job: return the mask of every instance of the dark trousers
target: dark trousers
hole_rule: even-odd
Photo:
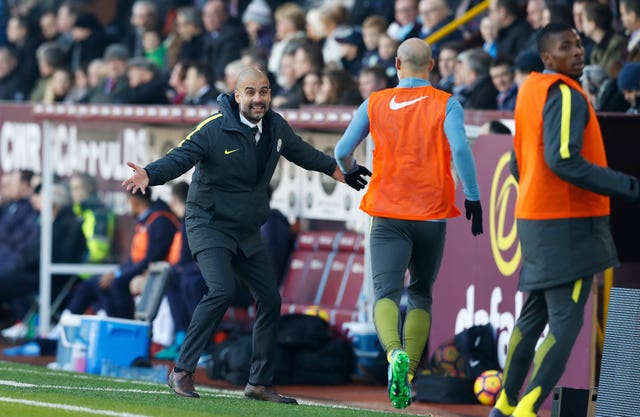
[[[167,297],[174,322],[175,331],[186,331],[190,322],[196,307],[202,298],[207,292],[207,288],[201,273],[181,273],[176,270],[172,270],[171,275],[165,293]]]
[[[408,298],[408,309],[420,308],[430,313],[432,302],[432,290],[440,265],[444,248],[446,229],[446,222],[414,221],[373,217],[370,239],[372,271],[376,301],[385,298],[389,298],[399,305],[404,287],[405,273],[408,267],[411,279],[407,288]]]
[[[397,348],[403,348],[410,357],[409,373],[414,374],[422,357],[430,330],[431,318],[432,290],[440,265],[443,253],[446,231],[446,222],[417,221],[372,217],[370,244],[372,275],[375,294],[374,321],[380,342],[387,353]],[[404,288],[406,268],[410,271],[410,281],[407,287],[407,311],[403,321],[400,312],[400,302]],[[397,330],[402,326],[402,334]]]
[[[266,248],[263,247],[259,252],[248,257],[239,249],[237,253],[225,248],[208,248],[197,254],[197,260],[208,288],[208,292],[196,307],[177,361],[175,366],[190,372],[195,370],[199,358],[221,321],[226,311],[233,301],[236,287],[235,279],[240,279],[249,289],[256,302],[256,317],[253,328],[252,363],[248,382],[255,385],[272,385],[275,368],[275,353],[278,323],[280,314],[281,300],[276,279],[270,264]]]
[[[534,395],[527,403],[533,404],[533,411],[537,412],[542,404],[562,375],[573,346],[583,323],[584,308],[591,289],[593,277],[588,277],[569,284],[551,288],[531,291],[528,295],[510,339],[503,377],[503,383],[509,404],[515,406],[518,401],[518,395],[533,361],[535,366],[530,380],[522,396]],[[549,332],[536,352],[535,347],[547,323],[549,327]]]
[[[73,314],[84,314],[88,307],[97,303],[97,307],[104,309],[109,317],[114,317],[128,319],[133,319],[135,306],[134,301],[129,289],[129,284],[132,279],[114,279],[108,289],[104,289],[100,287],[100,281],[101,275],[95,275],[89,279],[81,282],[77,287],[69,303],[68,308]]]

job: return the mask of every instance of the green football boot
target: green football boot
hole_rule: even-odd
[[[391,360],[388,367],[388,392],[391,403],[396,408],[407,408],[411,403],[411,386],[408,380],[409,361],[409,357],[407,353],[400,349],[395,349],[391,355]]]

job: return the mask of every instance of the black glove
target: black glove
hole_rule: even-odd
[[[368,182],[363,176],[370,176],[373,174],[365,167],[357,164],[357,168],[352,172],[348,173],[344,175],[345,181],[349,186],[358,191],[362,189],[366,186]]]
[[[466,217],[468,220],[471,219],[472,225],[472,234],[475,236],[483,233],[482,216],[482,210],[480,201],[472,201],[465,199],[464,205],[466,212]]]

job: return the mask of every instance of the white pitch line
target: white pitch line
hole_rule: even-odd
[[[153,390],[131,389],[114,388],[94,387],[83,387],[82,390],[87,391],[114,392],[140,393],[145,394],[173,394],[170,390]],[[60,389],[58,390],[78,390],[78,387],[74,387],[58,385],[33,384],[7,380],[0,380],[0,385],[16,387],[29,388]]]
[[[0,402],[15,403],[32,406],[57,409],[74,412],[80,412],[90,414],[118,417],[153,417],[146,415],[106,410],[93,409],[85,407],[73,406],[62,404],[44,402],[28,400],[17,399],[4,397],[0,397]]]

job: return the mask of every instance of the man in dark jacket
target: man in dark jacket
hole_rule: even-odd
[[[210,65],[213,70],[213,76],[216,81],[224,79],[224,69],[227,64],[241,57],[241,51],[249,46],[249,38],[243,23],[237,18],[230,16],[227,2],[220,0],[208,0],[203,7],[203,22],[206,32],[205,49],[204,53],[206,62]]]
[[[34,174],[32,170],[17,170],[3,174],[7,177],[3,192],[3,199],[6,203],[0,218],[0,276],[8,275],[19,266],[21,257],[17,254],[23,253],[26,249],[29,238],[37,227],[37,214],[31,205],[30,198],[32,191],[30,182]]]
[[[496,24],[498,28],[497,47],[497,56],[506,56],[515,57],[520,51],[525,50],[531,36],[532,30],[529,24],[521,17],[518,2],[515,0],[491,0],[489,7],[489,16]]]
[[[281,396],[271,387],[275,368],[275,348],[281,301],[277,283],[260,230],[269,213],[268,187],[280,156],[306,169],[322,172],[340,181],[345,181],[333,159],[310,146],[297,135],[280,115],[270,110],[271,93],[267,76],[255,68],[249,68],[239,73],[237,89],[234,94],[221,95],[218,100],[220,110],[203,121],[177,146],[160,159],[144,167],[128,162],[135,173],[122,184],[130,192],[144,192],[148,186],[162,184],[195,167],[187,199],[186,224],[189,245],[210,290],[196,308],[178,359],[167,382],[179,396],[199,397],[193,386],[193,374],[199,357],[233,299],[236,278],[249,286],[257,305],[253,334],[251,372],[244,393],[246,397],[259,400],[296,404],[296,399]]]
[[[127,71],[128,84],[128,88],[124,89],[119,95],[113,96],[113,103],[140,104],[168,104],[168,100],[165,93],[167,86],[157,66],[149,59],[142,57],[137,57],[129,60],[129,67]]]
[[[455,70],[455,79],[457,84],[454,88],[454,92],[459,91],[454,96],[459,99],[464,109],[489,110],[497,109],[497,103],[496,99],[498,91],[492,83],[489,71],[491,60],[489,54],[480,48],[475,48],[464,51],[458,55],[458,63]]]
[[[29,87],[23,78],[20,70],[18,66],[18,62],[15,50],[6,44],[0,47],[0,100],[15,101],[25,101],[28,97]]]

